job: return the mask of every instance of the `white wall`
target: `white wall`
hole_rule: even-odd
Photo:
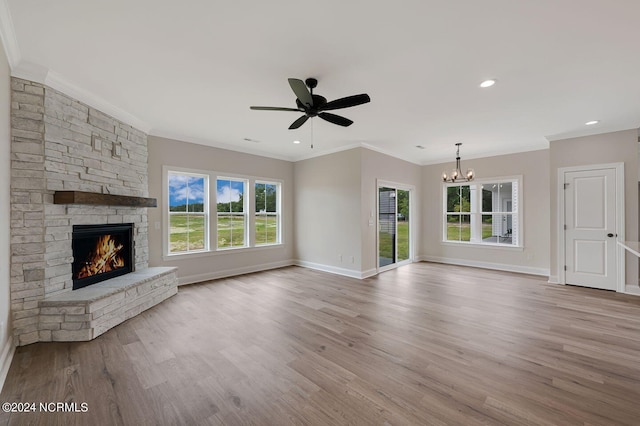
[[[10,138],[10,70],[4,49],[0,42],[0,389],[2,388],[13,352],[13,345],[10,339],[10,271],[9,267],[10,261],[10,168],[11,161]]]
[[[178,275],[180,284],[195,282],[293,264],[293,164],[290,162],[163,138],[148,136],[149,166],[148,170],[149,182],[149,196],[158,199],[158,208],[148,208],[149,228],[149,266],[175,266],[179,268]],[[282,201],[283,208],[282,217],[282,228],[283,245],[275,247],[232,250],[208,253],[204,255],[189,255],[177,257],[163,257],[162,240],[162,210],[167,203],[163,196],[162,169],[164,165],[176,167],[225,173],[259,178],[279,180],[283,182]],[[156,222],[160,225],[160,229],[156,229]],[[215,183],[211,183],[213,189]]]
[[[295,182],[294,197],[295,236],[296,258],[299,264],[351,276],[360,276],[362,264],[360,213],[361,209],[361,148],[349,150],[297,162],[293,165]]]
[[[376,212],[378,197],[377,181],[381,180],[414,187],[411,210],[410,221],[414,239],[419,242],[421,234],[423,218],[420,200],[422,196],[422,173],[421,166],[367,149],[361,149],[362,171],[361,193],[362,205],[361,213],[362,245],[362,271],[366,276],[376,271],[378,259],[377,241]],[[418,256],[418,245],[414,244],[415,249],[414,256]],[[374,226],[369,225],[369,219],[374,219]]]
[[[423,205],[424,227],[421,237],[420,253],[422,259],[496,268],[545,275],[549,274],[549,240],[550,220],[548,212],[550,204],[549,191],[549,150],[542,150],[522,153],[467,160],[462,158],[462,169],[473,168],[477,178],[498,178],[504,176],[522,175],[523,191],[519,206],[522,210],[523,228],[521,236],[525,249],[479,246],[465,246],[442,242],[443,216],[443,185],[441,179],[442,171],[450,171],[455,165],[455,159],[448,163],[423,166]]]
[[[625,231],[627,240],[636,240],[638,236],[638,133],[637,129],[629,130],[555,141],[550,143],[550,193],[551,209],[550,234],[551,238],[550,255],[551,274],[557,277],[557,240],[558,236],[557,221],[557,180],[558,168],[565,167],[623,162],[625,169]],[[626,284],[637,286],[638,280],[638,257],[626,252]]]

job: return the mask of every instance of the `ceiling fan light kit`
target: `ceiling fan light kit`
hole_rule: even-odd
[[[459,152],[460,146],[463,144],[459,142],[455,144],[457,146],[456,159],[456,166],[454,170],[452,170],[451,175],[447,175],[447,173],[443,171],[442,177],[442,181],[446,183],[467,182],[474,180],[474,169],[467,169],[466,175],[462,173],[460,164],[461,160]]]
[[[340,126],[347,127],[354,123],[352,120],[335,114],[326,112],[327,111],[351,107],[370,102],[370,97],[366,94],[362,94],[345,97],[328,102],[326,98],[322,96],[312,93],[317,86],[318,82],[316,78],[307,78],[304,82],[300,79],[290,78],[288,80],[290,86],[296,97],[296,102],[297,108],[274,107],[260,106],[251,106],[250,109],[255,110],[280,111],[292,111],[305,113],[289,126],[289,129],[296,129],[300,127],[310,118],[317,116],[326,121]]]

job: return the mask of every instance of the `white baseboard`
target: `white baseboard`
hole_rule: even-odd
[[[371,269],[363,272],[344,268],[337,267],[300,260],[295,260],[295,265],[307,268],[321,271],[344,276],[360,279],[363,279],[374,275],[377,273],[376,269]]]
[[[636,285],[627,285],[626,284],[624,293],[633,295],[640,296],[640,286]]]
[[[361,275],[361,279],[369,278],[369,277],[377,275],[378,272],[376,268],[373,268],[362,272]]]
[[[553,284],[559,284],[558,276],[556,275],[550,275],[548,281],[548,283]]]
[[[2,390],[7,375],[15,352],[15,348],[12,337],[9,337],[0,355],[0,391]]]
[[[296,263],[292,260],[284,260],[286,261],[281,261],[238,268],[214,271],[202,274],[191,275],[179,277],[178,282],[179,286],[207,281],[215,279],[223,278],[273,269],[294,265]]]
[[[536,275],[549,277],[549,270],[544,268],[538,268],[516,265],[493,263],[454,258],[448,258],[432,256],[419,256],[419,260],[424,261],[454,265],[475,267],[479,268],[497,270],[520,273]]]

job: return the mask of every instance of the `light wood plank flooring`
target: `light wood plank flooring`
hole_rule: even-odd
[[[539,277],[419,262],[362,281],[295,267],[291,267],[179,288],[178,295],[87,343],[40,343],[17,349],[0,402],[87,402],[88,413],[0,414],[0,424],[85,425],[241,425],[246,424],[265,425],[388,425],[640,425],[640,298],[592,289],[548,284]]]

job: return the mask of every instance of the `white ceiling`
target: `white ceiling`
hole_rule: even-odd
[[[309,0],[232,1],[196,0],[0,0],[2,36],[15,76],[29,77],[60,89],[156,135],[294,160],[361,144],[421,164],[453,160],[456,142],[462,142],[462,159],[546,148],[549,140],[640,127],[640,0],[467,0],[451,1],[419,0],[379,1]],[[287,129],[300,113],[249,110],[250,105],[294,107],[295,98],[287,82],[287,77],[319,79],[316,93],[331,99],[367,92],[373,100],[368,104],[332,112],[351,118],[355,123],[346,129],[315,118],[294,132]],[[493,88],[481,89],[478,84],[489,77],[499,80]],[[588,120],[601,120],[596,126],[584,126]],[[309,148],[312,126],[315,149]]]

